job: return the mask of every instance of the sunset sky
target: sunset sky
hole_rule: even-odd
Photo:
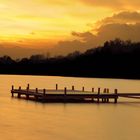
[[[61,48],[64,49],[64,52],[70,49],[67,47],[72,46],[73,48],[69,50],[73,50],[74,46],[78,51],[78,49],[85,50],[99,44],[104,42],[106,40],[111,39],[117,37],[124,39],[130,39],[136,41],[140,40],[139,37],[139,33],[136,33],[136,31],[140,31],[140,15],[139,10],[140,0],[99,0],[61,0],[0,0],[0,41],[1,47],[12,47],[31,48],[36,49],[45,48],[43,49],[57,48],[55,52],[59,51]]]

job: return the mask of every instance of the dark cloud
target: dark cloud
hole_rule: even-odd
[[[59,42],[55,49],[57,53],[59,52],[62,54],[75,51],[76,50],[84,51],[90,48],[96,47],[103,44],[104,42],[108,40],[112,40],[116,38],[119,38],[125,40],[140,41],[140,13],[138,12],[134,12],[124,11],[126,12],[121,12],[117,14],[115,14],[111,17],[108,17],[96,23],[100,23],[100,25],[98,29],[96,29],[97,33],[96,36],[91,32],[85,32],[81,33],[77,32],[72,32],[72,35],[76,37],[76,40],[72,41],[63,41]],[[94,31],[96,30],[94,29],[93,29]]]
[[[91,31],[83,32],[84,33],[76,32],[72,32],[72,36],[76,39],[72,40],[60,41],[57,45],[50,49],[29,49],[16,47],[11,49],[7,48],[0,47],[0,54],[5,54],[16,57],[20,57],[29,56],[33,54],[42,53],[50,52],[50,54],[55,55],[63,55],[76,51],[80,51],[82,52],[94,47],[98,47],[98,46],[103,44],[104,42],[108,40],[112,40],[116,38],[119,38],[125,40],[140,41],[140,13],[138,12],[134,12],[124,11],[126,12],[121,12],[117,14],[115,14],[111,17],[108,17],[96,23],[99,23],[99,27],[96,29],[97,33],[95,36],[91,29]],[[95,27],[94,30],[95,32]],[[18,55],[17,53],[18,51]]]
[[[99,25],[112,24],[116,23],[123,24],[129,24],[127,23],[131,24],[140,23],[140,13],[135,11],[132,12],[128,11],[123,11],[125,12],[121,12],[117,14],[112,15],[114,16],[108,17],[106,18],[97,22],[96,25],[101,26]]]
[[[94,40],[96,40],[95,34],[94,36],[93,34],[89,32],[81,33],[76,32],[72,32],[72,35],[79,38],[76,39],[71,41],[62,41],[57,44],[53,51],[54,52],[56,53],[54,54],[66,54],[76,51],[81,51],[81,52],[85,51],[90,48],[91,48],[96,45],[97,45],[96,42],[98,42]]]
[[[140,41],[140,25],[139,23],[133,24],[125,24],[113,23],[115,24],[111,23],[113,24],[107,24],[103,26],[102,26],[98,29],[98,33],[97,35],[100,41],[103,42],[107,40],[116,39],[114,38],[119,38],[125,40]]]
[[[72,34],[73,36],[81,38],[82,40],[86,42],[91,40],[96,39],[96,36],[94,35],[90,32],[78,33],[80,32],[72,32]]]

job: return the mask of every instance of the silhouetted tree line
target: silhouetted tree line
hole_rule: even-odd
[[[127,78],[140,79],[140,42],[123,41],[119,39],[115,39],[115,40],[105,42],[104,45],[99,47],[88,50],[84,53],[81,53],[77,51],[66,56],[46,57],[42,55],[33,55],[29,58],[25,58],[14,60],[8,56],[6,56],[0,57],[0,73],[3,74],[17,74],[50,75],[70,76],[87,77],[96,77],[117,78]]]

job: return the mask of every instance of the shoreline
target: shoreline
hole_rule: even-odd
[[[0,75],[13,75],[28,76],[52,76],[61,77],[76,78],[84,78],[95,79],[93,78],[102,79],[116,79],[120,80],[118,79],[127,80],[140,80],[139,78],[130,78],[128,77],[129,78],[121,77],[95,77],[97,76],[94,77],[90,76],[92,77],[88,76],[81,76],[75,75],[77,76],[65,75],[60,75],[46,74],[32,74],[28,73],[30,74],[24,73],[26,74],[20,73],[0,73]]]

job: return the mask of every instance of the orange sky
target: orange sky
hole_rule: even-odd
[[[139,8],[140,2],[139,0],[112,0],[114,1],[108,0],[99,0],[101,1],[95,0],[0,0],[0,43],[9,43],[15,45],[30,47],[49,47],[61,40],[70,40],[74,38],[71,36],[71,32],[75,31],[76,32],[85,32],[97,27],[93,24],[98,22],[106,17],[111,16],[115,13],[124,10],[134,10]],[[92,29],[91,27],[92,24]]]

